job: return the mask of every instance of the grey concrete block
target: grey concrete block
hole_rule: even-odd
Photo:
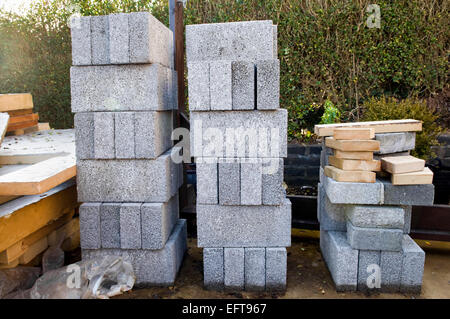
[[[265,289],[266,275],[266,248],[245,248],[245,268],[245,290],[250,291],[260,291]]]
[[[211,61],[209,64],[209,73],[210,77],[209,81],[210,85],[209,89],[210,93],[210,110],[232,110],[232,66],[231,68],[232,62],[230,61]]]
[[[81,202],[104,201],[113,202],[166,202],[176,193],[183,181],[181,170],[182,164],[175,164],[171,159],[170,150],[154,160],[79,160],[77,163],[77,180],[78,200]]]
[[[142,241],[142,249],[159,249],[163,248],[179,218],[179,202],[178,195],[174,195],[167,203],[144,203],[141,208]]]
[[[280,64],[279,60],[267,60],[265,61],[258,61],[256,64],[256,83],[257,109],[264,109],[271,110],[279,108],[280,88]]]
[[[173,110],[178,110],[178,81],[177,72],[174,70],[167,69],[167,74],[169,86],[168,90],[169,94],[169,100]]]
[[[218,204],[218,163],[216,162],[209,163],[205,162],[196,162],[197,190],[197,203],[202,204]]]
[[[204,270],[203,268],[204,278],[204,285],[206,289],[220,290],[224,288],[224,248],[203,248],[203,262]]]
[[[141,209],[142,203],[122,203],[120,206],[120,247],[123,249],[140,249],[142,246],[141,221]]]
[[[358,264],[359,254],[358,250],[352,248],[347,242],[345,232],[324,231],[323,229],[320,236],[320,246],[322,254],[330,272],[336,287],[336,291],[355,291],[357,288]]]
[[[193,63],[188,63],[188,85],[189,107],[190,111],[206,111],[210,110],[210,68],[209,63],[191,62]]]
[[[73,113],[82,112],[127,111],[143,111],[168,110],[172,108],[168,100],[167,69],[157,64],[141,64],[139,65],[116,65],[94,66],[75,66],[71,68],[71,105]]]
[[[412,206],[408,205],[410,206],[405,206],[401,207],[404,209],[404,216],[405,218],[404,222],[404,226],[403,230],[404,234],[408,234],[411,232],[411,228],[412,210]]]
[[[405,156],[406,156],[410,155],[410,151],[406,151],[404,152],[393,153],[379,154],[374,154],[373,157],[374,160],[380,160],[385,157]]]
[[[273,58],[276,59],[278,55],[277,56],[278,50],[278,30],[277,25],[273,25]]]
[[[241,201],[240,195],[241,193],[241,182],[240,163],[225,163],[219,162],[218,166],[219,172],[218,176],[219,188],[219,205],[240,205]]]
[[[346,205],[338,204],[332,204],[328,198],[321,183],[318,183],[318,197],[317,214],[321,229],[329,231],[340,231],[345,232],[347,227],[346,224]]]
[[[402,273],[401,278],[400,291],[406,293],[420,293],[421,291],[422,280],[423,276],[425,259],[425,252],[412,240],[410,236],[404,234],[403,241],[403,247],[402,245],[403,254]]]
[[[288,247],[291,243],[291,205],[289,200],[287,198],[282,206],[235,206],[205,205],[197,204],[197,221],[198,247]]]
[[[163,249],[159,250],[125,249],[82,249],[82,259],[87,260],[106,255],[121,256],[126,261],[131,263],[136,276],[136,282],[135,286],[139,287],[150,286],[173,286],[178,272],[181,266],[184,254],[187,250],[186,231],[186,220],[180,220],[173,231],[166,245]]]
[[[400,251],[402,246],[403,230],[397,229],[368,228],[357,227],[353,225],[349,222],[347,222],[347,240],[351,247],[355,249],[368,250],[379,250],[396,251]]]
[[[283,187],[284,173],[284,167],[283,158],[277,159],[269,159],[268,164],[263,161],[262,174],[262,205],[278,205],[282,204],[286,196],[286,193]]]
[[[403,253],[402,251],[398,252],[388,251],[382,251],[380,259],[381,277],[381,290],[384,292],[398,292],[400,287],[401,275],[402,271]]]
[[[105,65],[110,64],[109,41],[109,21],[108,16],[91,16],[91,38],[92,60],[92,65]]]
[[[274,52],[274,30],[272,21],[248,21],[244,22],[235,22],[227,23],[186,25],[186,53],[188,62],[199,61],[230,60],[228,61],[251,61],[275,59]]]
[[[434,200],[434,184],[414,185],[393,185],[390,181],[382,179],[383,180],[379,180],[383,183],[384,191],[384,204],[389,205],[412,205],[423,206],[432,205]]]
[[[173,68],[173,32],[148,12],[133,12],[128,15],[129,23],[129,35],[130,63],[145,63],[160,64],[169,68]]]
[[[135,124],[135,152],[136,158],[143,159],[154,159],[168,150],[172,145],[171,136],[173,125],[172,111],[167,111],[165,112],[136,112],[134,116]]]
[[[129,36],[129,31],[128,14],[124,13],[120,13],[116,14],[111,14],[108,16],[109,22],[109,33],[110,55],[110,60],[111,64],[126,64],[130,63]]]
[[[233,110],[251,110],[255,109],[256,103],[255,98],[256,94],[255,89],[255,66],[253,62],[241,61],[232,61],[232,106]]]
[[[266,290],[283,290],[286,288],[287,268],[287,253],[286,248],[271,248],[267,247],[266,250]]]
[[[403,229],[405,221],[405,213],[403,207],[393,206],[384,206],[362,205],[348,205],[346,208],[347,219],[356,227],[371,228],[382,228]]]
[[[191,150],[191,156],[198,157],[222,157],[233,158],[238,157],[261,158],[270,158],[287,157],[287,110],[282,109],[271,111],[226,111],[190,112],[191,128],[190,140]]]
[[[380,258],[381,252],[379,251],[361,250],[359,251],[358,274],[358,282],[357,287],[359,291],[370,291],[377,290],[376,281],[376,277],[378,274],[377,270],[381,271],[380,264]],[[369,267],[372,265],[377,265],[373,268]],[[380,287],[382,282],[380,280]]]
[[[76,146],[76,155],[77,159],[90,159],[95,158],[94,151],[94,113],[78,113],[74,115],[75,138]]]
[[[115,158],[120,159],[124,159],[135,158],[135,112],[115,112]]]
[[[102,203],[100,208],[100,212],[101,228],[100,226],[101,234],[102,248],[121,248],[120,218],[120,204],[114,203]]]
[[[91,50],[91,16],[83,16],[81,17],[75,17],[71,22],[72,53],[72,65],[92,65]]]
[[[115,134],[114,130],[115,126],[114,121],[114,113],[110,112],[98,112],[94,114],[94,154],[96,159],[111,159],[115,158]]]
[[[225,289],[230,290],[243,290],[245,285],[244,266],[244,248],[224,248],[224,283]]]
[[[415,148],[415,140],[416,132],[399,132],[397,133],[388,133],[376,134],[375,137],[376,140],[380,141],[380,150],[374,153],[380,154],[384,154],[402,152],[412,150]]]
[[[331,203],[336,204],[382,204],[384,196],[383,188],[383,184],[378,181],[374,183],[360,183],[338,182],[326,176],[324,176],[322,181],[327,195]]]
[[[250,159],[240,164],[240,199],[241,205],[262,205],[262,161],[259,159]]]
[[[80,223],[80,244],[81,248],[90,249],[99,249],[101,246],[100,218],[100,211],[101,203],[82,203],[79,209]]]

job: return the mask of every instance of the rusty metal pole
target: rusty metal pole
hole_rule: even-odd
[[[175,69],[177,72],[178,82],[178,125],[180,125],[180,116],[185,115],[185,95],[184,72],[184,31],[183,14],[183,10],[184,6],[183,1],[177,0],[175,4],[175,51]]]

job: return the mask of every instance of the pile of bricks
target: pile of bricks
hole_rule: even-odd
[[[421,130],[421,125],[402,132],[402,128],[394,125],[380,129],[381,121],[372,128],[360,128],[357,134],[365,134],[367,142],[355,142],[355,138],[363,139],[361,135],[356,138],[353,134],[351,139],[342,139],[341,133],[350,134],[350,129],[334,129],[334,133],[325,133],[321,136],[334,135],[334,138],[324,138],[322,154],[320,181],[318,188],[318,216],[321,230],[320,245],[324,259],[329,269],[338,291],[374,291],[420,293],[421,289],[425,257],[425,252],[410,238],[411,214],[412,205],[433,205],[434,188],[432,184],[411,183],[407,185],[395,185],[381,173],[379,160],[407,155],[415,146],[415,131]],[[341,141],[350,141],[348,145],[357,145],[358,149],[338,149],[347,143]],[[333,175],[335,168],[330,168],[329,164],[340,165],[339,174]],[[371,170],[377,171],[377,178],[366,180],[372,174]],[[344,179],[337,181],[343,176],[350,176],[354,173],[353,180]],[[341,161],[335,160],[344,153],[345,157]],[[367,174],[362,178],[361,171]]]
[[[279,61],[277,57],[277,30],[270,20],[230,23],[189,25],[186,29],[190,116],[191,122],[191,155],[196,158],[197,176],[197,221],[198,245],[203,248],[205,287],[210,289],[251,290],[265,290],[284,289],[286,285],[287,248],[291,244],[291,206],[283,187],[283,158],[287,156],[287,111],[279,108]]]
[[[137,278],[137,285],[169,285],[173,284],[187,247],[186,238],[186,221],[179,219],[178,190],[183,181],[182,164],[172,162],[171,154],[180,150],[172,147],[171,134],[173,127],[173,110],[177,108],[176,75],[173,69],[173,36],[171,31],[147,12],[103,16],[82,17],[72,25],[72,44],[73,66],[71,72],[72,110],[75,114],[78,200],[83,203],[80,208],[81,247],[83,259],[89,259],[101,255],[119,255],[132,264]]]

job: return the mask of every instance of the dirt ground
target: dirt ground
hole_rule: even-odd
[[[287,290],[283,293],[257,293],[247,292],[233,293],[210,291],[203,289],[202,261],[202,249],[197,247],[196,239],[188,238],[188,250],[174,286],[165,288],[157,287],[145,289],[135,289],[118,297],[129,299],[146,299],[173,298],[190,299],[217,298],[221,299],[228,298],[244,298],[248,299],[259,298],[291,298],[295,299],[312,298],[432,298],[450,298],[450,243],[444,243],[420,241],[419,243],[426,252],[425,270],[421,295],[414,295],[377,293],[367,294],[358,292],[336,293],[333,281],[320,253],[319,242],[316,232],[300,231],[307,235],[294,236],[292,242],[292,247],[288,248],[288,259]]]

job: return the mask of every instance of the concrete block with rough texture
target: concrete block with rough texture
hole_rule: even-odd
[[[135,112],[115,112],[115,158],[120,159],[124,159],[135,158]]]
[[[94,114],[94,154],[96,159],[111,159],[115,158],[115,134],[114,130],[115,126],[114,122],[114,113],[110,112],[98,112]]]
[[[167,203],[144,203],[141,207],[142,246],[143,249],[162,249],[166,243],[179,217],[179,208],[178,195],[174,195]]]
[[[230,290],[244,290],[245,280],[244,272],[245,274],[244,259],[244,248],[224,248],[224,283],[225,289]]]
[[[221,157],[234,158],[238,157],[259,158],[272,158],[287,157],[287,110],[282,109],[271,111],[226,111],[190,112],[191,128],[190,140],[191,150],[191,156],[196,157]]]
[[[203,248],[203,262],[204,270],[203,268],[204,278],[204,285],[206,289],[221,290],[224,288],[224,248]]]
[[[349,222],[347,222],[347,240],[351,247],[355,249],[368,250],[379,250],[396,251],[400,251],[402,246],[403,230],[401,229],[366,228],[358,227],[353,225]]]
[[[188,64],[188,84],[189,106],[190,111],[206,111],[210,110],[210,68],[208,63],[193,62]]]
[[[359,291],[372,291],[378,289],[376,280],[377,272],[380,268],[380,251],[361,250],[359,251],[358,274],[358,282],[357,286]],[[382,283],[380,282],[380,288]]]
[[[109,22],[109,33],[110,55],[110,60],[111,64],[126,64],[130,63],[129,35],[129,31],[128,14],[124,13],[119,13],[115,14],[111,14],[108,16]]]
[[[240,195],[241,193],[241,181],[240,162],[233,163],[219,162],[218,165],[219,173],[218,171],[219,193],[219,205],[240,205],[241,201]]]
[[[266,248],[245,248],[245,268],[245,290],[250,291],[260,291],[265,290],[266,274]]]
[[[331,203],[336,204],[383,204],[384,193],[383,190],[383,184],[378,181],[374,183],[360,183],[338,182],[329,177],[324,176],[322,181],[327,195]]]
[[[109,21],[108,16],[91,16],[91,39],[92,61],[92,65],[106,65],[110,64],[110,54],[109,50],[110,46],[109,41]]]
[[[143,63],[160,64],[169,68],[173,68],[174,59],[173,56],[173,32],[148,12],[133,12],[128,15],[129,22],[129,39],[130,63]]]
[[[183,178],[181,170],[182,164],[176,164],[172,161],[170,156],[171,150],[154,160],[79,160],[77,163],[77,179],[78,201],[83,202],[103,201],[110,202],[166,202],[174,195],[182,184]]]
[[[282,158],[269,159],[268,163],[265,162],[267,161],[263,161],[262,172],[262,205],[279,205],[283,203],[286,193],[283,187],[284,173],[284,163]]]
[[[283,290],[286,288],[287,266],[287,253],[286,248],[269,248],[269,246],[266,250],[266,290]]]
[[[210,110],[232,110],[232,61],[211,61],[209,64],[209,71],[210,77],[209,81],[210,85]]]
[[[82,249],[82,259],[85,260],[107,255],[120,256],[126,261],[131,263],[136,276],[136,287],[161,286],[173,286],[179,269],[182,263],[184,255],[187,249],[187,233],[185,220],[180,220],[174,229],[166,245],[163,249],[159,250],[127,249]]]
[[[79,209],[80,221],[80,244],[81,248],[90,249],[97,249],[101,248],[100,215],[100,211],[101,203],[82,203]]]
[[[81,17],[76,17],[71,20],[71,27],[72,49],[72,65],[92,65],[91,44],[91,16],[83,16]]]
[[[172,108],[169,102],[168,86],[167,81],[167,69],[157,64],[141,64],[139,65],[116,65],[94,66],[77,66],[71,67],[70,73],[71,85],[71,105],[73,113],[82,112],[135,111],[145,111],[168,110]]]
[[[142,246],[142,241],[141,239],[143,234],[141,232],[141,209],[142,203],[122,203],[120,206],[120,239],[121,245],[119,246],[123,249],[140,249]]]
[[[76,146],[76,155],[77,159],[90,159],[95,158],[94,151],[94,113],[78,113],[74,115],[75,138]]]
[[[384,180],[379,180],[382,182],[384,189],[384,204],[389,205],[408,205],[425,206],[432,205],[434,200],[434,184],[414,185],[393,185],[390,181],[382,179]]]
[[[289,200],[285,198],[285,202],[280,206],[237,206],[205,205],[197,204],[197,223],[198,247],[289,247],[291,243],[291,205]]]
[[[197,162],[196,165],[197,187],[197,203],[202,204],[218,204],[218,163],[216,162],[209,163],[205,162]]]
[[[362,205],[348,205],[346,208],[347,219],[356,227],[375,228],[382,228],[403,229],[405,221],[405,213],[403,207],[393,206],[384,206]]]
[[[101,233],[102,248],[121,248],[120,223],[120,204],[116,203],[102,203],[100,210],[100,215],[101,225],[100,229]]]
[[[255,66],[253,62],[239,61],[233,61],[231,66],[232,70],[232,106],[233,110],[251,110],[255,109],[256,104],[255,97]]]
[[[381,154],[374,154],[373,157],[374,160],[380,160],[385,157],[405,156],[406,156],[410,155],[410,151],[406,151],[404,152],[393,153]]]
[[[397,133],[388,133],[376,134],[375,137],[376,140],[380,141],[380,150],[374,153],[379,154],[383,154],[403,152],[413,150],[415,147],[415,140],[416,132],[399,132]]]
[[[410,206],[405,206],[401,207],[404,209],[404,216],[405,218],[404,222],[404,226],[403,230],[404,234],[408,234],[411,232],[411,228],[412,210],[412,206],[408,205]]]
[[[260,159],[251,159],[251,160],[244,162],[240,164],[240,201],[241,205],[262,205],[262,163]]]
[[[332,204],[328,198],[321,183],[318,183],[318,196],[317,213],[317,217],[319,221],[321,229],[329,231],[339,231],[346,232],[346,215],[345,211],[347,205],[337,204]]]
[[[279,108],[280,88],[280,65],[279,60],[266,60],[264,61],[258,61],[256,64],[256,83],[257,109],[264,109],[271,110]]]
[[[398,252],[388,251],[382,251],[380,257],[381,279],[381,290],[384,292],[398,292],[400,287],[402,269],[403,255],[403,251]]]
[[[346,234],[343,232],[325,231],[321,231],[320,242],[320,246],[322,254],[330,272],[336,287],[336,291],[356,291],[357,287],[358,265],[359,254],[358,250],[354,249],[347,243]]]
[[[199,24],[186,26],[186,53],[188,62],[199,61],[214,61],[218,60],[239,61],[247,61],[268,60],[276,58],[276,52],[275,33],[272,21],[267,20],[265,21],[252,21],[210,24]]]
[[[424,271],[425,256],[425,252],[414,242],[410,236],[404,234],[402,247],[403,253],[402,271],[400,287],[400,291],[404,293],[421,293],[422,280]]]

